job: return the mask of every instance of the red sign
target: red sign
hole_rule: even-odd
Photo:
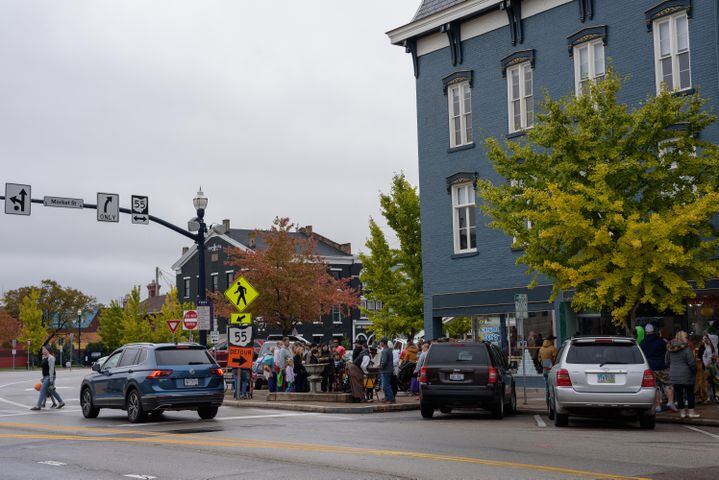
[[[168,327],[170,331],[174,334],[178,327],[181,322],[179,321],[181,320],[167,320],[166,322]]]
[[[183,318],[183,329],[188,330],[193,330],[197,329],[198,325],[198,314],[196,310],[188,310],[184,311]]]
[[[227,366],[232,368],[251,369],[253,361],[253,347],[238,347],[230,345],[228,351],[228,355]]]

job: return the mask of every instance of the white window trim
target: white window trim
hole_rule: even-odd
[[[528,120],[527,98],[525,86],[525,66],[529,66],[529,69],[532,73],[532,98],[534,101],[534,72],[530,60],[511,67],[506,69],[507,87],[508,129],[509,133],[514,133],[528,130],[532,128],[534,124],[534,115],[532,115],[532,124],[528,125]],[[512,72],[519,71],[519,80],[520,120],[521,127],[517,129],[514,128],[514,121],[512,90]],[[534,102],[533,100],[532,114],[534,114]]]
[[[464,249],[460,249],[459,234],[459,217],[458,210],[461,208],[466,208],[470,206],[475,206],[475,216],[476,214],[476,196],[472,194],[473,203],[462,204],[458,204],[458,194],[460,187],[469,186],[471,192],[475,192],[472,183],[461,183],[452,186],[451,192],[452,212],[452,223],[453,225],[452,232],[454,251],[455,254],[472,253],[477,251],[477,247],[471,247],[471,236],[470,234],[472,226],[467,228],[467,242],[468,248]],[[475,240],[477,226],[475,217],[475,224],[473,228],[475,229]],[[469,223],[469,217],[467,219]]]
[[[472,125],[467,126],[467,116],[473,117],[472,106],[472,95],[470,85],[468,81],[458,82],[447,87],[448,113],[448,119],[450,148],[460,147],[473,144],[473,135],[471,139],[468,139],[467,132],[468,128],[473,133]],[[456,143],[456,134],[454,126],[454,118],[458,115],[460,119],[460,143]],[[459,92],[459,113],[454,112],[453,103],[452,99],[454,90]],[[464,97],[467,92],[469,94],[470,112],[465,111],[464,101]]]
[[[583,48],[587,48],[588,53],[589,81],[595,81],[598,77],[595,67],[595,46],[600,44],[603,55],[603,71],[599,77],[606,77],[606,56],[604,50],[604,43],[603,39],[598,39],[579,44],[573,47],[574,70],[575,80],[575,94],[578,96],[582,94],[581,87],[581,55],[580,50]]]
[[[219,285],[219,280],[218,273],[211,273],[210,276],[210,285],[212,289],[213,292],[219,291],[220,286]],[[216,289],[215,286],[215,281],[216,283]]]
[[[339,306],[333,306],[332,309],[331,315],[332,319],[332,323],[335,325],[340,325],[343,323],[342,320],[342,314],[341,307]],[[335,312],[339,313],[338,314],[339,320],[335,320]]]
[[[672,72],[673,92],[679,92],[689,90],[692,88],[691,44],[689,30],[689,19],[686,11],[662,17],[654,21],[652,29],[653,30],[654,48],[656,92],[660,94],[663,83],[663,76],[660,62],[661,58],[660,43],[660,25],[664,23],[669,23],[670,51],[670,55],[672,59]],[[689,59],[689,85],[683,89],[679,87],[680,83],[679,60],[679,53],[677,49],[678,38],[676,30],[676,19],[680,17],[685,17],[687,24],[687,51]]]
[[[183,294],[183,298],[190,298],[191,278],[192,277],[183,277],[183,290],[184,288]],[[190,288],[187,288],[188,284],[188,281],[190,281],[189,284]]]

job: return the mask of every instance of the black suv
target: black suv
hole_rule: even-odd
[[[514,413],[516,409],[516,394],[515,385],[511,370],[499,348],[488,342],[478,343],[432,343],[420,373],[420,396],[421,416],[428,419],[432,417],[436,408],[443,413],[451,413],[452,408],[481,408],[490,410],[495,418],[502,419],[505,414]]]

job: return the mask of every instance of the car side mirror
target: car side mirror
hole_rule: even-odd
[[[101,368],[101,365],[98,363],[93,363],[92,367],[91,367],[93,371],[98,372],[100,372]]]

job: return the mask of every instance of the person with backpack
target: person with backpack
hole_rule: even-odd
[[[54,386],[56,374],[55,369],[55,358],[50,352],[47,346],[42,346],[42,375],[41,386],[37,403],[31,410],[41,410],[46,400],[48,394],[58,402],[57,409],[62,409],[65,405],[65,403],[57,392]]]
[[[669,374],[670,380],[674,388],[674,394],[680,413],[681,418],[697,418],[701,416],[694,411],[695,401],[694,389],[696,370],[696,361],[692,349],[689,345],[687,334],[683,331],[679,331],[668,346],[665,361],[669,367]],[[685,406],[685,394],[688,410]]]

